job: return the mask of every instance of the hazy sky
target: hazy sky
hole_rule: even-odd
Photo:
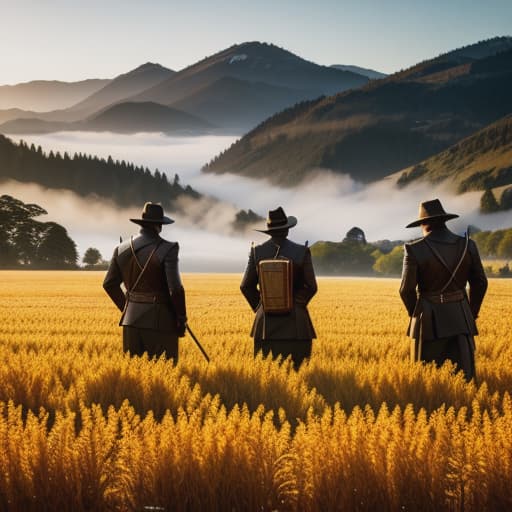
[[[256,40],[274,43],[319,64],[355,64],[388,72],[392,72],[460,46],[498,35],[512,35],[512,0],[323,0],[262,0],[258,1],[232,0],[203,1],[143,0],[0,0],[0,84],[9,84],[36,79],[80,80],[86,78],[110,78],[148,61],[160,63],[176,71],[235,43]]]

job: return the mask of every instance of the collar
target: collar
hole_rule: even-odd
[[[444,228],[435,229],[429,233],[426,237],[430,241],[445,243],[455,243],[461,238],[451,231],[446,227],[442,227]]]
[[[146,228],[141,228],[139,232],[142,237],[151,239],[155,240],[158,240],[160,237],[160,235],[154,231],[150,229]]]

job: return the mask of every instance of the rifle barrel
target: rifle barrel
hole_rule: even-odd
[[[210,362],[210,359],[208,355],[202,346],[199,341],[190,328],[188,324],[186,324],[186,329],[198,347],[208,363]]]

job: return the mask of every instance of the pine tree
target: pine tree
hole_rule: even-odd
[[[492,190],[487,188],[482,196],[480,202],[480,209],[481,213],[493,213],[499,211],[500,207]]]

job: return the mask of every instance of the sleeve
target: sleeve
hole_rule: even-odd
[[[255,259],[253,250],[251,250],[249,254],[249,259],[247,265],[240,287],[242,293],[253,310],[256,311],[260,303],[260,294],[258,288],[258,278]]]
[[[297,303],[303,305],[307,305],[315,294],[317,293],[317,284],[313,266],[312,261],[310,249],[306,248],[303,265],[304,273],[303,280],[304,278],[304,284],[302,289],[296,292],[295,299]]]
[[[469,250],[471,257],[471,265],[468,277],[469,287],[470,285],[469,294],[469,301],[471,310],[475,319],[477,318],[484,297],[487,289],[488,283],[479,254],[477,247],[473,240],[470,240]]]
[[[166,278],[172,305],[179,324],[185,323],[187,319],[185,293],[180,276],[178,262],[179,245],[176,242],[167,253],[164,259],[164,266]]]
[[[126,298],[124,293],[121,288],[122,276],[117,260],[118,249],[116,248],[111,259],[107,273],[104,279],[103,286],[104,289],[111,299],[116,305],[121,312],[125,306]]]
[[[408,312],[409,316],[412,316],[416,305],[417,297],[416,291],[417,283],[417,263],[409,244],[404,244],[404,256],[402,272],[401,284],[399,292],[402,300]]]

